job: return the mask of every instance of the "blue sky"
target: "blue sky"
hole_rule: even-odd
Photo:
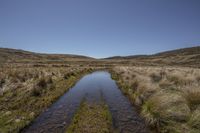
[[[99,58],[117,55],[151,54],[162,51],[185,47],[198,46],[200,45],[200,0],[0,0],[0,47],[4,47],[28,50],[30,51],[46,53],[55,53],[78,54],[90,56]]]

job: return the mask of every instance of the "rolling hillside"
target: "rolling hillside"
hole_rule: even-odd
[[[78,55],[64,54],[49,54],[37,53],[21,50],[4,48],[0,48],[0,64],[5,63],[9,64],[10,63],[28,63],[57,64],[67,64],[71,63],[93,65],[120,65],[160,65],[158,66],[167,65],[174,66],[176,65],[181,66],[196,67],[200,67],[200,46],[195,47],[185,48],[175,50],[167,51],[150,55],[141,55],[119,56],[115,56],[102,59],[97,59],[85,56]]]
[[[4,48],[0,48],[0,62],[3,63],[35,63],[44,63],[57,62],[74,61],[80,61],[91,60],[94,58],[79,55],[61,54],[48,54],[36,53],[22,50],[12,49]]]
[[[129,62],[131,64],[151,65],[177,65],[193,67],[200,67],[200,46],[198,46],[196,47],[184,48],[175,50],[167,51],[151,55],[142,55],[124,56],[117,56],[106,58],[105,59],[105,60],[122,61],[122,60],[125,61]]]

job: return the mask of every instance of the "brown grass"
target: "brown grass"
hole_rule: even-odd
[[[160,132],[168,132],[172,133],[177,132],[189,132],[191,131],[200,132],[200,130],[188,123],[195,123],[194,125],[200,124],[195,118],[196,115],[198,118],[198,111],[195,111],[200,103],[200,93],[199,80],[200,70],[195,68],[173,67],[153,67],[149,66],[133,67],[127,67],[116,67],[113,69],[118,76],[118,82],[122,87],[123,93],[124,91],[136,105],[138,105],[141,110],[141,114],[149,125],[154,128]],[[134,75],[133,77],[130,75]]]
[[[90,69],[80,68],[65,68],[59,67],[61,68],[49,67],[30,67],[28,68],[24,67],[19,68],[0,68],[0,76],[1,82],[0,93],[1,91],[0,100],[0,132],[6,133],[9,132],[14,132],[12,133],[18,132],[27,125],[38,115],[50,105],[58,98],[66,92],[82,75],[90,71]],[[64,78],[64,75],[68,75],[67,79]]]

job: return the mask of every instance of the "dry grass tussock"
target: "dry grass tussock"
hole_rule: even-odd
[[[122,85],[123,90],[130,98],[134,103],[134,104],[138,105],[141,110],[141,114],[145,119],[146,121],[151,127],[156,129],[160,132],[167,132],[174,133],[178,132],[182,133],[187,132],[196,133],[200,132],[200,128],[199,127],[200,123],[199,119],[200,113],[200,69],[179,67],[156,67],[145,66],[141,67],[115,67],[114,70],[121,78],[119,78],[118,83]],[[123,87],[125,83],[126,87]]]
[[[72,72],[75,72],[80,70],[83,68],[59,68],[49,67],[45,68],[34,67],[30,68],[0,68],[0,89],[1,95],[8,90],[14,90],[20,88],[21,90],[24,86],[26,90],[30,90],[34,88],[35,86],[39,86],[45,88],[46,85],[52,83],[53,81],[54,80],[65,77],[66,79],[67,77],[67,76],[72,74]]]
[[[9,68],[11,67],[5,68],[0,68],[0,104],[0,132],[6,133],[9,132],[19,132],[23,127],[27,125],[38,115],[58,98],[66,92],[83,74],[90,71],[90,69],[81,68],[61,67],[33,67]]]

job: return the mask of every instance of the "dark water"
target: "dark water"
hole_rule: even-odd
[[[66,129],[66,128],[70,123],[71,119],[72,119],[75,112],[78,108],[83,98],[87,99],[90,102],[98,102],[102,100],[102,97],[108,105],[112,115],[114,124],[114,128],[118,129],[120,133],[149,133],[145,126],[143,121],[138,115],[135,108],[131,104],[128,99],[124,96],[118,88],[115,82],[111,78],[109,72],[99,71],[85,76],[72,88],[66,93],[46,111],[41,114],[33,123],[33,124],[28,127],[22,132],[27,133],[63,133]]]

